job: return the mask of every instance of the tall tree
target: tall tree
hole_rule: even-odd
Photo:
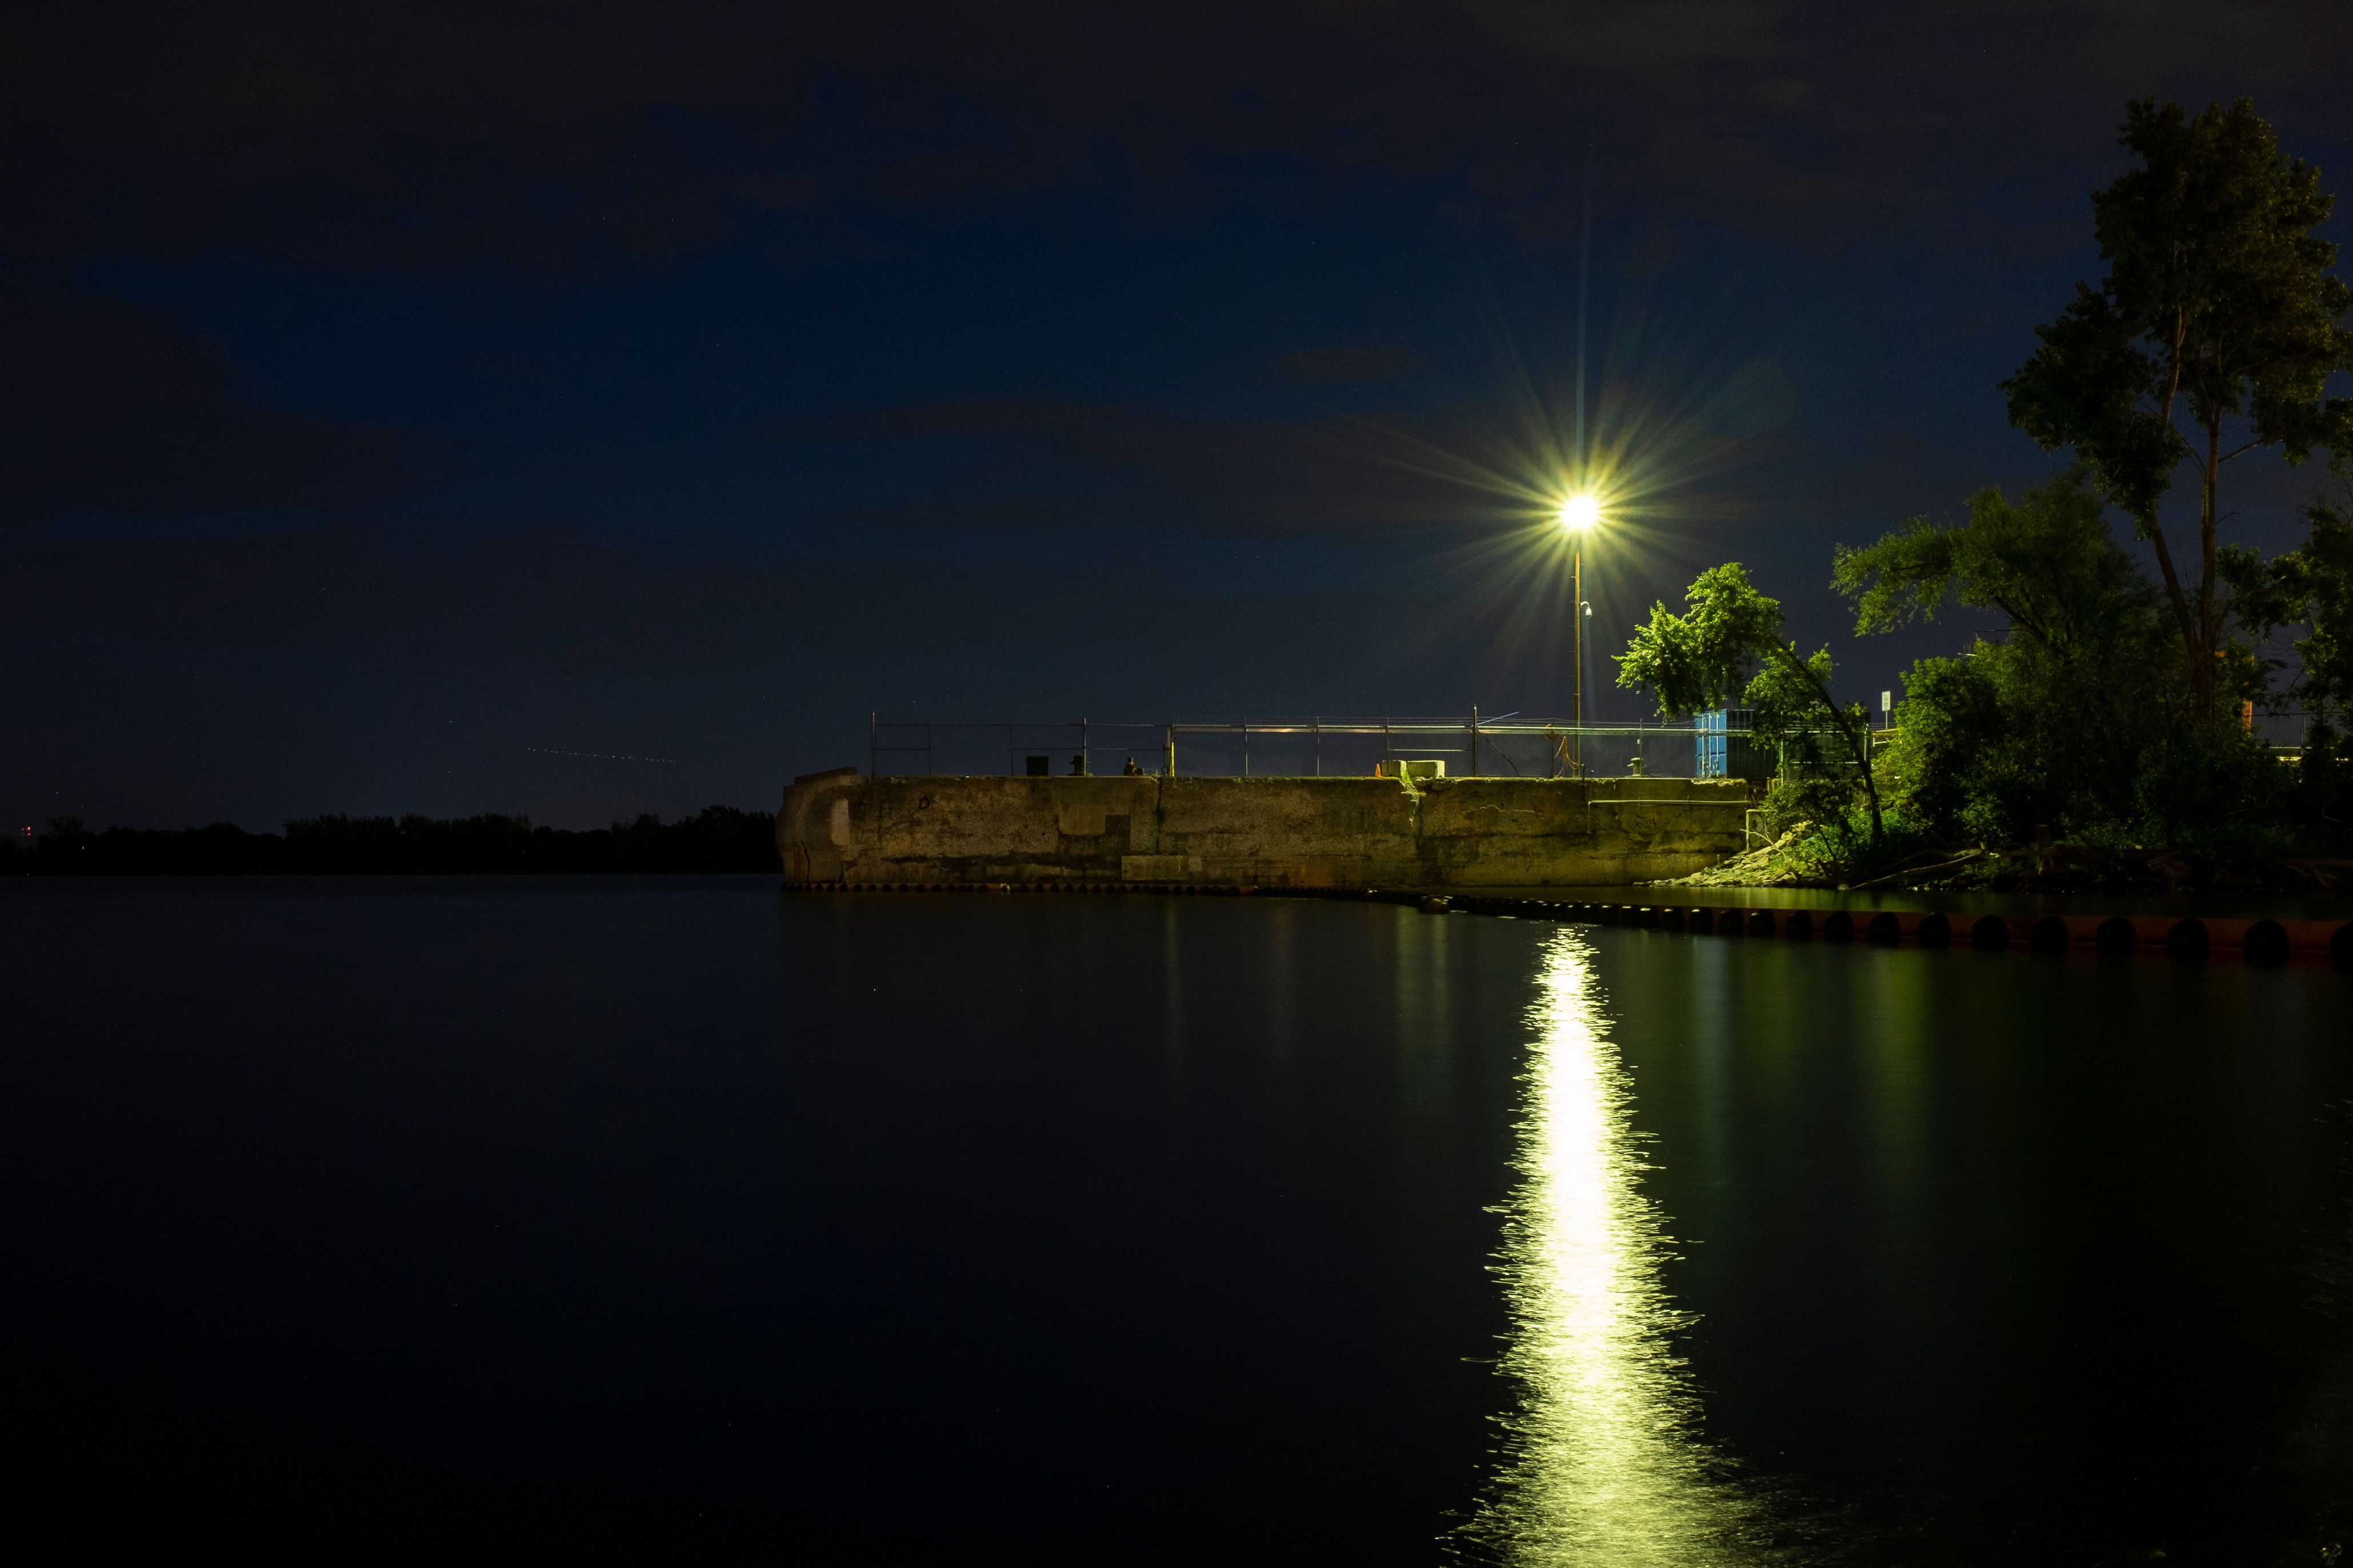
[[[2337,247],[2311,233],[2332,210],[2315,167],[2282,155],[2273,131],[2245,100],[2189,117],[2179,106],[2149,99],[2129,104],[2121,140],[2138,163],[2094,198],[2096,239],[2109,272],[2096,289],[2084,283],[2061,318],[2038,329],[2041,347],[2005,384],[2010,420],[2048,449],[2072,445],[2152,545],[2185,647],[2190,689],[2202,713],[2213,713],[2217,663],[2232,611],[2217,580],[2218,495],[2223,466],[2250,450],[2275,447],[2294,464],[2318,447],[2353,454],[2353,400],[2325,395],[2329,375],[2353,367],[2353,333],[2344,326],[2353,290],[2331,273]],[[2200,501],[2197,560],[2187,580],[2159,519],[2160,504],[2184,461],[2195,465]]]
[[[1831,663],[1826,648],[1808,658],[1784,637],[1781,605],[1753,587],[1739,563],[1729,563],[1704,571],[1687,591],[1688,614],[1677,616],[1659,603],[1618,660],[1620,686],[1651,688],[1662,714],[1679,716],[1722,705],[1738,693],[1754,711],[1752,737],[1764,743],[1780,742],[1785,754],[1812,752],[1825,736],[1833,737],[1855,769],[1867,804],[1871,843],[1876,847],[1883,836],[1882,814],[1871,764],[1871,737],[1867,716],[1860,705],[1841,706],[1831,694]]]

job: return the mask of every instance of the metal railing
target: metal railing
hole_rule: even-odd
[[[1718,759],[1724,738],[1745,736],[1746,729],[1700,729],[1692,724],[1571,724],[1505,714],[1487,719],[1474,710],[1468,716],[1308,717],[1215,721],[1108,721],[1092,720],[965,722],[870,719],[870,775],[996,773],[1060,776],[1127,773],[1223,776],[1362,776],[1379,763],[1437,760],[1461,776],[1703,776],[1702,738],[1714,740]],[[1106,768],[1096,765],[1102,758],[1120,759]]]
[[[1612,776],[1705,777],[1754,773],[1762,759],[1728,743],[1746,739],[1750,730],[1709,714],[1683,724],[1574,724],[1507,713],[1489,718],[1473,710],[1468,716],[1327,717],[1143,721],[955,721],[870,720],[870,776],[951,773],[1060,775],[1125,772],[1132,763],[1138,773],[1223,776],[1361,776],[1382,762],[1439,760],[1461,775],[1540,777]],[[2298,755],[2307,714],[2256,714],[2251,725],[2278,753]],[[1852,772],[1854,763],[1828,744],[1820,771]],[[1873,730],[1873,755],[1894,739],[1896,729]],[[1106,770],[1095,766],[1106,755],[1121,759]],[[1787,761],[1776,752],[1772,773]]]

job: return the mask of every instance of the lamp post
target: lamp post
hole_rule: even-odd
[[[1589,616],[1589,607],[1583,599],[1581,576],[1582,547],[1586,536],[1601,521],[1601,510],[1599,497],[1588,490],[1567,496],[1558,508],[1558,521],[1571,540],[1573,569],[1573,653],[1574,682],[1572,727],[1577,740],[1573,774],[1583,777],[1582,729],[1584,621]]]

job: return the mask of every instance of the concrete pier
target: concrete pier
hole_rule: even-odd
[[[1348,778],[866,776],[849,769],[799,777],[784,793],[776,835],[785,877],[792,882],[952,885],[1109,883],[1308,888],[1456,888],[1620,884],[1686,875],[1741,851],[1751,793],[1744,781],[1639,778],[1572,780]]]

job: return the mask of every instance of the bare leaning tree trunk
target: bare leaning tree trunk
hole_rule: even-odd
[[[1841,708],[1829,689],[1793,651],[1776,645],[1776,654],[1806,680],[1842,736],[1856,761],[1865,795],[1873,847],[1876,847],[1884,837],[1882,812],[1872,767],[1870,731],[1866,721],[1858,721]]]

